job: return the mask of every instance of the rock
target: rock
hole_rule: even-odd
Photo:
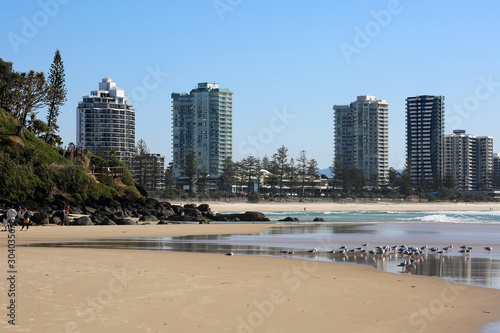
[[[77,225],[81,226],[88,225],[94,225],[93,221],[92,220],[89,216],[82,216],[72,221],[71,225]]]
[[[125,219],[121,219],[117,221],[116,220],[116,224],[121,225],[135,225],[138,223],[133,220],[128,218],[123,218]]]
[[[183,215],[183,216],[174,215],[167,218],[168,221],[199,221],[199,218],[190,216]]]
[[[81,207],[77,206],[70,206],[70,213],[72,214],[76,214],[80,215],[83,214],[83,209],[82,211]]]
[[[116,223],[112,220],[108,218],[104,218],[99,224],[100,225],[117,225],[117,223]]]
[[[60,224],[62,220],[60,217],[56,216],[51,216],[53,217],[49,218],[49,223],[52,224]]]
[[[242,214],[219,214],[219,215],[228,219],[228,220],[232,220],[237,219],[240,221],[269,221],[269,219],[263,213],[259,212],[256,212],[248,211]]]
[[[190,208],[197,209],[197,205],[195,204],[185,204],[184,207],[184,209],[188,209]]]
[[[94,224],[98,225],[102,224],[101,223],[106,217],[99,214],[95,214],[91,216],[91,218],[94,223]]]
[[[29,219],[34,223],[39,224],[48,224],[49,218],[48,214],[47,214],[43,212],[39,212],[35,214]],[[47,221],[46,223],[42,223],[42,219],[43,220],[46,219],[47,219]]]
[[[185,208],[184,213],[185,216],[195,217],[197,218],[201,218],[202,216],[201,211],[195,208]]]
[[[317,218],[319,217],[315,218],[314,217],[313,222],[324,222],[325,221],[324,218]]]
[[[115,219],[121,219],[127,217],[127,215],[121,210],[117,210],[115,214],[113,215],[117,218]]]
[[[184,210],[184,208],[182,206],[178,205],[171,205],[170,208],[174,213],[174,215],[182,216],[181,215],[183,214]]]
[[[286,221],[295,222],[299,222],[299,219],[295,217],[287,217],[283,219],[278,220],[281,221]]]
[[[200,221],[199,220],[199,224],[210,224],[210,221],[207,219],[205,218]]]
[[[139,219],[139,221],[148,221],[153,222],[154,220],[154,222],[158,221],[158,218],[156,216],[152,215],[142,215]]]
[[[157,215],[155,215],[159,218],[168,218],[170,216],[176,215],[172,209],[168,208],[161,208],[161,209]]]
[[[83,213],[87,214],[91,215],[89,214],[94,214],[97,210],[97,209],[90,206],[85,206],[83,209]]]
[[[197,208],[199,211],[204,212],[210,212],[211,210],[211,209],[208,204],[200,204]]]

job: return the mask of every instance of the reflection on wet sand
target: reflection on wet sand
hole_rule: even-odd
[[[299,227],[276,228],[260,235],[217,235],[147,238],[112,239],[52,244],[32,244],[31,246],[109,248],[207,253],[224,253],[232,252],[237,255],[284,256],[290,258],[351,263],[371,266],[379,270],[388,272],[432,276],[446,278],[461,283],[500,289],[500,260],[492,255],[474,256],[464,256],[457,253],[441,254],[434,254],[424,253],[413,265],[401,269],[398,265],[402,260],[402,255],[394,252],[383,255],[356,252],[344,254],[329,254],[326,247],[318,247],[319,251],[311,255],[307,250],[311,248],[303,236],[307,234],[321,236],[315,240],[325,239],[325,228],[319,230],[313,226],[303,226]],[[359,233],[363,225],[350,225],[348,226],[328,226],[328,231],[334,234],[347,233]],[[293,255],[284,254],[283,251],[293,251]],[[294,238],[298,235],[303,242],[299,242]],[[269,246],[269,244],[279,244],[279,246]],[[297,243],[304,246],[296,247]],[[361,232],[366,235],[366,229]],[[355,245],[348,244],[348,248]]]

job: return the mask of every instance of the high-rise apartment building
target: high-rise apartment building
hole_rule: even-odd
[[[422,96],[408,97],[406,100],[406,144],[407,160],[409,161],[411,169],[411,178],[415,181],[422,179],[422,178],[430,180],[442,176],[443,168],[443,147],[444,125],[444,96],[437,96],[424,95]]]
[[[389,167],[389,155],[388,151],[389,141],[389,126],[388,121],[389,103],[384,100],[377,100],[375,96],[368,96],[358,96],[356,101],[346,105],[334,105],[333,109],[334,111],[335,155],[336,162],[343,168],[356,168],[362,171],[367,185],[385,185],[388,179]]]
[[[228,89],[220,89],[217,83],[199,83],[197,87],[189,93],[171,93],[172,98],[173,160],[173,174],[175,179],[185,176],[184,169],[188,153],[194,152],[199,170],[204,166],[212,178],[220,175],[223,168],[224,161],[227,157],[232,158],[232,98],[233,92]]]
[[[498,176],[500,176],[500,153],[494,153],[493,156],[493,172]]]
[[[493,138],[486,136],[478,136],[466,134],[464,130],[454,130],[453,133],[444,137],[444,175],[451,175],[455,182],[457,190],[466,191],[478,190],[488,186],[488,178],[493,169]]]
[[[123,89],[117,88],[116,83],[106,76],[99,84],[99,90],[93,91],[87,96],[83,96],[83,100],[78,103],[77,112],[77,143],[96,154],[100,152],[107,153],[112,149],[115,149],[117,157],[123,161],[129,163],[135,154],[135,111],[129,103]]]

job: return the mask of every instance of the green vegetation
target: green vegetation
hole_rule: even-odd
[[[89,199],[110,198],[120,195],[127,195],[133,198],[138,198],[142,196],[134,185],[129,168],[121,162],[114,156],[108,159],[102,156],[97,156],[88,151],[68,155],[75,155],[71,161],[62,156],[65,151],[45,143],[41,138],[37,138],[30,130],[24,132],[23,139],[17,136],[18,122],[4,110],[0,108],[0,185],[0,199],[24,199],[36,197],[45,197],[56,194],[61,194],[69,199],[73,199],[79,201]],[[110,166],[123,168],[123,175],[119,177],[113,177],[109,175],[98,175],[94,178],[91,174],[91,162],[100,168]]]

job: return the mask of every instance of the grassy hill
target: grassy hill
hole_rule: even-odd
[[[98,199],[104,196],[108,198],[119,195],[126,195],[136,198],[141,196],[134,184],[129,170],[116,158],[109,159],[102,156],[98,156],[86,151],[71,160],[64,158],[62,150],[47,144],[42,140],[36,137],[32,132],[25,130],[23,139],[17,136],[18,123],[13,117],[2,109],[0,109],[0,199],[10,199],[46,198],[56,194],[60,194],[67,198],[79,201],[89,199]],[[123,176],[118,178],[104,175],[92,176],[89,167],[93,162],[98,168],[110,165],[124,168]]]

